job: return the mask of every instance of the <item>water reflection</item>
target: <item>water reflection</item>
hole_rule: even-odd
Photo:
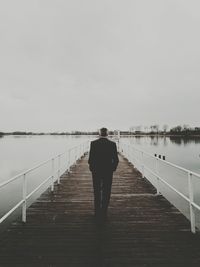
[[[194,143],[195,144],[200,144],[200,138],[198,137],[194,137],[192,138],[184,137],[171,136],[169,137],[171,142],[178,145],[185,145]]]
[[[81,136],[3,136],[5,137],[0,139],[0,183],[15,175],[57,154],[63,152],[67,149],[85,141],[93,139],[95,137]],[[123,139],[144,151],[148,152],[154,156],[154,154],[165,155],[167,160],[178,165],[199,173],[200,173],[200,138],[195,137],[193,138],[180,137],[170,136],[171,137],[163,136],[136,136],[134,137],[120,137]],[[9,209],[11,204],[8,198],[11,194],[16,196],[11,201],[16,201],[22,194],[21,185],[15,184],[16,193],[11,186],[7,190],[3,189],[0,193],[0,201],[1,205],[0,209],[0,213],[5,213],[5,210]],[[36,179],[28,179],[32,181],[31,185],[39,180]],[[45,177],[38,174],[35,176],[39,179]],[[171,174],[169,178],[174,178]]]
[[[138,145],[140,145],[144,143],[144,140],[150,140],[150,144],[154,146],[158,146],[162,143],[165,147],[166,146],[170,143],[176,144],[179,145],[196,144],[200,144],[200,137],[190,137],[172,136],[133,136],[129,137],[125,137],[125,138],[129,138],[129,140],[135,140],[134,143]],[[124,138],[123,136],[122,138]]]
[[[66,152],[70,148],[87,141],[93,139],[93,137],[78,136],[6,136],[0,140],[0,183],[6,181],[10,178],[51,158],[60,153]],[[16,180],[0,188],[0,218],[5,214],[22,199],[23,195],[23,176],[19,176]],[[45,179],[46,179],[52,175],[52,163],[51,161],[26,174],[27,184],[27,195],[40,185]],[[54,170],[58,170],[58,163],[63,172],[64,171],[69,160],[68,153],[65,156],[61,157],[59,163],[55,159],[54,164]],[[46,182],[27,202],[29,206],[48,186],[50,182]],[[73,157],[73,152],[71,152],[71,156]]]
[[[0,182],[8,179],[15,175],[28,169],[56,155],[65,151],[70,147],[77,145],[90,139],[92,137],[78,136],[52,136],[48,135],[44,136],[31,136],[29,135],[25,136],[20,135],[16,136],[5,136],[0,139]]]
[[[152,136],[150,137],[151,139],[151,145],[158,146],[159,144],[159,140],[158,136]]]
[[[154,154],[166,156],[167,161],[169,161],[178,165],[196,172],[200,173],[200,137],[188,138],[189,137],[161,136],[139,136],[135,137],[122,137],[122,139],[127,139],[125,140],[142,150],[154,155]]]
[[[145,139],[146,139],[150,140],[150,144],[153,146],[158,146],[162,143],[165,146],[167,146],[169,142],[170,141],[168,137],[164,136],[136,136],[132,137],[128,137],[132,139],[134,138],[135,139],[135,143],[138,145],[144,144],[143,143]]]

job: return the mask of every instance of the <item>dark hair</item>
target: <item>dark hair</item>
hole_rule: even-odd
[[[103,137],[108,135],[108,129],[106,128],[101,128],[99,131],[100,136],[104,136]]]

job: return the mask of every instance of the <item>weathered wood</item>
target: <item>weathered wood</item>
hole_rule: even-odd
[[[120,163],[117,171],[114,176],[111,200],[107,222],[101,226],[95,224],[93,216],[93,193],[91,176],[87,164],[87,157],[83,158],[70,174],[65,173],[62,177],[60,186],[56,184],[54,194],[47,190],[27,211],[27,223],[15,222],[1,235],[0,252],[0,266],[50,266],[96,266],[109,266],[116,267],[120,266],[143,267],[148,266],[165,267],[200,266],[200,234],[193,235],[190,231],[190,225],[187,219],[163,197],[155,195],[156,191],[150,183],[141,177],[140,173],[135,170],[125,159],[120,156]]]

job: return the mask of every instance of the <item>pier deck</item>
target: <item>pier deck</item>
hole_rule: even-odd
[[[60,185],[56,185],[53,193],[48,190],[33,204],[27,209],[27,223],[25,224],[19,221],[14,223],[0,235],[0,267],[9,266],[33,266],[37,266],[95,267],[99,266],[126,267],[167,267],[200,266],[200,234],[191,234],[189,221],[163,197],[155,195],[156,191],[150,183],[139,174],[127,160],[120,156],[120,162],[117,170],[114,175],[112,193],[107,222],[102,226],[95,225],[93,215],[93,195],[91,175],[88,169],[87,155],[78,162],[69,174],[65,173],[62,177]]]

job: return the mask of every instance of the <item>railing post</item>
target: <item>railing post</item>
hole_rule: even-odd
[[[79,158],[79,146],[77,146],[76,149],[76,162]]]
[[[128,160],[130,163],[130,145],[128,145]]]
[[[26,199],[27,191],[27,185],[26,172],[23,176],[23,202],[24,200],[22,207],[22,220],[25,224],[26,220],[26,213],[27,203]]]
[[[51,183],[51,191],[55,190],[54,189],[54,157],[52,160],[52,170]]]
[[[83,157],[85,154],[87,149],[86,149],[88,145],[89,147],[89,142],[88,141],[85,143],[83,143]],[[86,148],[85,149],[85,147],[86,147]]]
[[[160,195],[160,182],[158,177],[156,177],[157,181],[157,189],[156,187],[157,191],[156,195]],[[159,177],[159,160],[157,156],[156,159],[156,173]]]
[[[136,168],[136,164],[134,154],[134,148],[132,146],[132,159],[131,157],[132,161],[133,167]]]
[[[60,183],[60,161],[61,155],[59,155],[58,158],[58,179],[57,180],[59,185]]]
[[[81,143],[79,146],[79,160],[81,157]]]
[[[82,144],[82,156],[84,156],[84,144]]]
[[[190,208],[190,216],[191,228],[191,232],[194,233],[196,232],[195,225],[195,215],[194,208],[192,204],[194,200],[194,192],[192,182],[192,173],[188,172],[188,184],[189,194],[190,204],[189,202]]]
[[[130,145],[128,145],[128,160],[130,163]]]
[[[125,148],[126,146],[125,152],[126,154],[125,155],[128,160],[128,145],[126,143],[126,145]]]
[[[81,145],[79,145],[78,150],[78,159],[80,159],[81,155]]]
[[[68,152],[68,172],[70,172],[70,167],[71,159],[70,161],[71,153],[71,149],[69,149]]]
[[[120,144],[120,140],[118,140],[118,151],[120,154],[121,150],[120,152],[121,149]]]
[[[86,149],[85,148],[87,144],[84,143],[83,146],[83,157],[85,154]]]
[[[77,153],[77,147],[75,147],[74,150],[74,165],[76,165],[76,161]]]
[[[130,161],[132,165],[133,163],[133,149],[130,145]]]
[[[142,160],[141,158],[142,166],[142,178],[146,177],[144,175],[144,153],[142,151]]]
[[[126,146],[127,145],[123,144],[123,154],[126,158]]]

